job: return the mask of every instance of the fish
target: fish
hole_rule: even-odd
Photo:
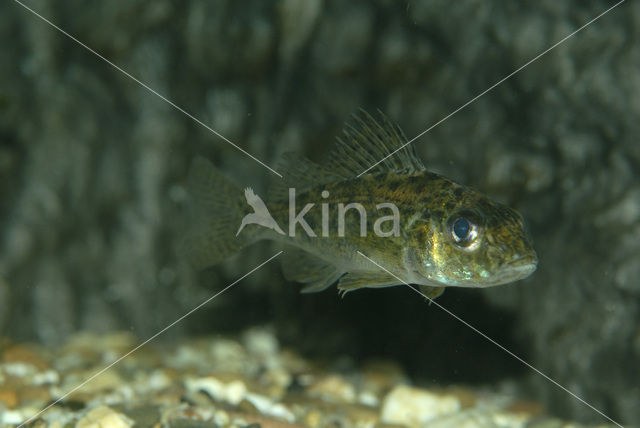
[[[346,125],[334,148],[323,162],[315,162],[295,153],[285,153],[278,167],[284,176],[271,186],[266,202],[250,188],[244,190],[227,178],[206,159],[198,157],[193,161],[186,188],[189,195],[190,219],[183,246],[191,263],[198,268],[214,265],[228,258],[257,241],[272,240],[284,245],[283,271],[285,279],[303,284],[301,291],[307,293],[323,291],[335,283],[341,294],[364,288],[378,288],[414,283],[430,299],[437,297],[448,287],[480,288],[505,284],[526,278],[537,269],[538,259],[522,217],[517,211],[493,200],[471,188],[457,183],[441,175],[428,171],[401,129],[380,112],[378,120],[362,109]]]

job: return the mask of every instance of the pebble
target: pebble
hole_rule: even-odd
[[[394,388],[384,399],[381,411],[381,419],[384,423],[404,425],[416,428],[437,417],[446,414],[453,413],[460,410],[461,406],[459,400],[453,396],[436,394],[420,389],[402,385]]]
[[[250,393],[246,395],[246,400],[250,402],[261,414],[272,416],[276,418],[282,419],[292,423],[295,421],[295,416],[287,407],[280,403],[275,403],[267,397]]]
[[[85,384],[80,388],[74,391],[71,396],[79,400],[83,400],[83,397],[94,395],[98,393],[115,390],[126,383],[124,381],[117,371],[109,370],[94,378],[92,381]],[[71,390],[83,381],[93,375],[94,371],[82,371],[73,376],[66,378],[60,390]]]
[[[221,426],[225,426],[229,425],[230,421],[229,415],[225,412],[221,410],[214,412],[213,418],[214,422],[218,425]]]
[[[186,389],[191,392],[195,392],[202,391],[208,394],[214,401],[227,402],[233,405],[238,405],[246,397],[247,389],[245,383],[239,380],[234,380],[226,383],[213,376],[209,376],[204,378],[192,379],[187,379],[185,382]]]
[[[58,374],[59,373],[52,369],[34,374],[31,380],[32,384],[36,386],[51,384],[55,384],[59,383],[60,379]]]
[[[0,386],[0,403],[1,403],[8,408],[11,409],[15,408],[19,403],[18,395],[16,391],[12,389],[2,386]]]
[[[363,405],[373,407],[375,407],[379,405],[379,400],[377,396],[373,392],[369,391],[363,391],[358,394],[358,402]]]
[[[238,342],[233,340],[219,339],[213,342],[210,348],[212,362],[219,371],[238,373],[242,373],[248,365],[247,357],[247,353],[244,347]]]
[[[273,333],[265,329],[256,329],[249,329],[244,335],[243,340],[244,345],[249,353],[255,355],[264,357],[267,356],[276,355],[279,350],[279,345],[277,339]]]
[[[348,382],[341,377],[336,375],[330,375],[320,379],[311,386],[308,391],[311,396],[317,397],[332,402],[338,402],[353,403],[356,399],[356,391],[353,385]]]
[[[113,410],[110,407],[102,405],[91,410],[77,422],[75,428],[128,428],[133,426],[134,422],[126,416]]]
[[[19,410],[5,410],[0,413],[0,423],[5,426],[12,425],[18,425],[26,421],[29,417],[26,412]]]
[[[2,364],[1,368],[3,372],[7,375],[12,376],[18,378],[24,378],[35,374],[37,369],[33,365],[26,363],[22,362],[14,362],[6,363]]]
[[[27,346],[18,344],[9,347],[2,352],[2,363],[19,363],[32,366],[38,370],[45,370],[50,368],[49,363],[41,357],[41,353]]]

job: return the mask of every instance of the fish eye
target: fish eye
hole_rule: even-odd
[[[453,235],[455,240],[459,242],[467,239],[471,230],[471,225],[468,220],[462,217],[458,217],[454,222],[452,228]]]
[[[472,216],[463,213],[452,216],[447,223],[450,235],[453,242],[459,247],[469,249],[472,245],[477,240],[479,232],[479,227],[476,221],[475,222]]]

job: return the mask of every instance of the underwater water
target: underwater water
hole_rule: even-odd
[[[342,1],[337,0],[80,2],[13,1],[0,5],[0,426],[559,427],[640,425],[640,6],[635,1]],[[350,258],[341,243],[318,248],[316,255],[342,264],[324,292],[299,293],[320,270],[276,240],[246,244],[257,225],[241,231],[236,211],[258,206],[255,195],[275,207],[268,196],[279,183],[333,185],[372,203],[387,201],[373,196],[390,187],[389,180],[361,187],[344,183],[344,167],[390,152],[364,144],[328,162],[330,172],[298,160],[284,167],[288,151],[322,164],[360,108],[382,121],[379,111],[402,129],[428,172],[439,174],[521,214],[498,215],[497,228],[511,222],[505,233],[473,221],[473,216],[444,216],[443,229],[425,241],[400,241],[399,249],[414,249],[422,242],[418,277],[399,276],[400,286],[357,289],[342,296],[333,284],[354,262],[377,274],[353,281],[357,288],[385,276],[363,258]],[[188,182],[195,158],[205,158],[216,169],[209,177],[217,195],[237,185],[237,200],[224,204],[213,197],[206,229],[199,228],[211,266],[196,267],[182,249],[195,224],[190,221],[192,189]],[[475,254],[474,234],[493,234],[502,249],[531,239],[538,267],[529,277],[531,263],[501,277],[520,280],[481,289],[473,285],[499,274],[470,255]],[[427,285],[448,285],[432,303],[401,282],[416,283],[438,265],[455,269],[438,271]],[[378,168],[395,173],[416,162],[400,149]],[[424,205],[416,193],[404,193],[402,218],[411,217]],[[438,253],[433,245],[458,236],[466,246],[456,253]],[[407,262],[398,251],[380,252],[384,266]],[[440,207],[458,201],[455,191],[449,199],[429,199]],[[420,198],[437,194],[429,185],[417,187]],[[403,239],[415,230],[402,224]],[[347,248],[356,255],[363,241]]]

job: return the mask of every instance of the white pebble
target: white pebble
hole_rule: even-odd
[[[270,398],[260,395],[252,393],[248,393],[245,398],[262,414],[285,420],[291,423],[295,422],[295,416],[287,407],[280,403],[274,403]]]
[[[228,383],[225,383],[212,376],[195,379],[188,379],[185,381],[185,385],[188,390],[193,392],[204,391],[216,401],[227,402],[233,405],[237,405],[244,399],[247,392],[246,384],[239,380],[235,380]]]
[[[459,400],[453,396],[439,395],[421,389],[404,386],[397,386],[385,397],[381,412],[381,419],[384,423],[405,425],[411,427],[420,427],[425,423],[439,416],[455,412],[461,408]]]
[[[135,422],[124,415],[115,411],[107,406],[100,406],[91,410],[77,422],[75,428],[130,428]]]

